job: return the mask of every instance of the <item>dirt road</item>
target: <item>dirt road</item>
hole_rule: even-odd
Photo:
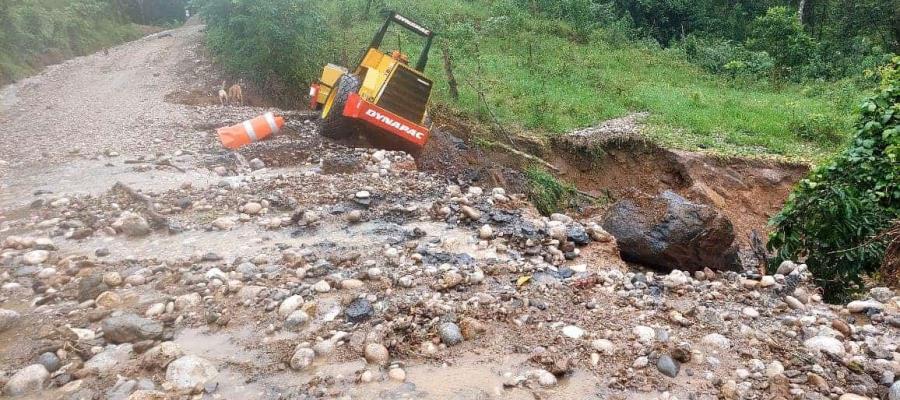
[[[842,307],[825,306],[806,282],[805,265],[786,264],[777,276],[712,272],[658,274],[624,265],[614,239],[593,220],[539,216],[524,198],[499,188],[458,187],[438,173],[418,171],[412,159],[403,153],[347,148],[320,139],[313,114],[282,112],[289,120],[285,135],[235,152],[222,150],[212,129],[258,115],[267,108],[213,106],[222,77],[202,51],[202,27],[195,24],[61,64],[0,91],[0,161],[0,384],[4,395],[59,399],[82,398],[141,399],[184,398],[259,399],[283,398],[580,399],[845,398],[847,392],[884,399],[895,374],[900,375],[898,297],[880,290],[868,302]]]

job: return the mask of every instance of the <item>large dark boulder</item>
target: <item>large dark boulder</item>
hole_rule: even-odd
[[[614,204],[603,220],[603,228],[615,237],[624,260],[658,268],[691,271],[701,270],[705,267],[720,270],[739,270],[740,266],[732,223],[713,207],[691,203],[673,192],[667,191],[646,204],[640,206],[629,200],[620,201]]]

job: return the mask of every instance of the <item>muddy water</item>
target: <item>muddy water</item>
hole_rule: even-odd
[[[512,376],[523,373],[528,368],[525,355],[485,355],[469,354],[455,360],[452,364],[436,364],[422,361],[410,363],[406,368],[407,380],[403,383],[387,380],[361,385],[349,392],[357,398],[399,399],[403,398],[476,400],[480,399],[527,400],[538,398],[529,388],[504,388],[503,384]],[[586,372],[576,372],[573,376],[562,378],[552,390],[546,390],[540,398],[579,399],[597,398],[603,391],[596,376]]]
[[[255,327],[246,326],[235,330],[212,332],[202,329],[182,329],[174,339],[186,353],[207,358],[219,366],[219,374],[213,383],[216,387],[215,393],[222,398],[259,399],[273,398],[276,394],[290,393],[316,377],[328,377],[345,384],[344,391],[353,398],[368,399],[505,399],[514,400],[535,398],[531,390],[524,388],[504,388],[503,383],[511,376],[522,373],[528,368],[525,355],[487,355],[469,354],[455,360],[450,364],[439,364],[425,360],[413,360],[406,363],[407,380],[403,383],[389,380],[385,371],[367,365],[363,359],[340,361],[329,359],[334,357],[319,358],[307,371],[293,371],[282,368],[285,361],[274,359],[262,349],[270,342],[281,340],[296,341],[296,334],[282,333],[274,337],[260,338]],[[562,378],[559,384],[543,393],[550,398],[584,399],[595,398],[605,392],[598,377],[580,370],[570,377]],[[375,381],[367,384],[356,382],[356,377],[367,368],[375,373]]]
[[[134,171],[135,165],[124,164],[122,159],[106,160],[83,160],[83,159],[37,171],[18,171],[15,179],[10,180],[0,191],[0,208],[8,209],[24,206],[42,196],[33,196],[36,191],[49,192],[52,197],[64,195],[96,195],[107,191],[117,182],[121,182],[140,190],[158,192],[176,188],[186,181],[203,188],[216,183],[221,179],[205,170],[189,170],[185,174],[169,168],[159,170],[153,169],[143,172]]]
[[[225,398],[258,399],[267,398],[271,393],[272,387],[258,382],[251,381],[242,371],[249,370],[263,371],[279,362],[271,359],[267,355],[257,349],[259,345],[256,341],[255,329],[251,327],[244,327],[234,331],[209,332],[204,329],[185,329],[179,332],[174,341],[188,354],[200,356],[212,361],[219,366],[219,374],[213,384],[217,384],[216,392]]]
[[[265,231],[252,222],[239,224],[231,231],[189,231],[173,235],[155,235],[145,238],[129,239],[121,236],[111,237],[96,235],[81,242],[67,241],[58,243],[62,254],[89,255],[97,248],[105,247],[111,251],[110,259],[115,260],[127,257],[166,259],[191,256],[198,252],[203,254],[213,252],[227,259],[248,254],[263,253],[275,243],[279,243],[295,247],[315,246],[323,243],[349,250],[357,250],[364,254],[379,251],[382,244],[405,231],[418,228],[428,233],[424,241],[439,237],[442,243],[437,247],[442,251],[455,254],[466,253],[476,259],[498,258],[496,251],[479,248],[471,232],[451,227],[444,223],[426,222],[414,222],[403,225],[374,221],[349,226],[342,222],[325,223],[314,230],[295,235],[289,230]]]

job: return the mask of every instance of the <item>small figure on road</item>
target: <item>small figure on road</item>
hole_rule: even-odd
[[[241,78],[238,83],[236,83],[229,88],[228,93],[228,97],[231,102],[238,102],[242,107],[244,104],[242,90],[243,79]]]
[[[225,89],[226,87],[226,81],[223,80],[220,90],[218,91],[218,95],[220,103],[220,105],[224,107],[228,102],[229,98],[228,99],[228,94]]]

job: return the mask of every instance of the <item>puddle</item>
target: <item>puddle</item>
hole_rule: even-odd
[[[258,347],[269,340],[262,341],[251,325],[234,330],[215,332],[191,328],[181,330],[174,340],[186,353],[201,356],[213,362],[219,370],[215,394],[224,398],[257,399],[271,398],[279,393],[287,394],[303,386],[315,376],[328,377],[347,386],[345,392],[355,398],[399,399],[456,399],[460,400],[503,399],[535,399],[534,394],[527,388],[504,388],[504,373],[518,374],[530,368],[526,362],[527,356],[521,354],[504,356],[468,355],[458,358],[450,367],[412,361],[406,365],[407,381],[400,383],[386,379],[386,371],[379,371],[383,378],[368,384],[355,383],[357,374],[369,367],[362,359],[338,362],[332,362],[328,358],[318,359],[310,370],[301,372],[276,369],[282,362],[273,359]],[[553,398],[566,398],[577,399],[600,398],[605,392],[598,378],[588,372],[578,371],[574,375],[560,379],[559,384],[541,392]],[[291,338],[276,336],[275,340]]]
[[[385,381],[362,385],[353,390],[355,397],[364,398],[395,399],[443,399],[466,400],[499,399],[510,400],[543,398],[582,399],[600,398],[603,390],[597,377],[587,372],[579,371],[568,377],[562,378],[556,386],[541,391],[548,396],[537,396],[526,388],[504,388],[505,373],[519,374],[530,368],[527,364],[525,355],[492,356],[474,355],[467,355],[454,361],[453,365],[447,366],[424,364],[410,365],[406,367],[407,379],[404,383]]]
[[[215,393],[223,398],[230,399],[262,399],[271,398],[273,394],[278,392],[273,386],[263,384],[245,375],[242,371],[263,371],[281,362],[272,359],[265,353],[253,348],[259,345],[258,340],[259,336],[252,327],[246,326],[234,331],[209,332],[204,329],[190,328],[183,329],[176,335],[174,342],[178,344],[186,354],[196,355],[205,358],[217,366],[219,373],[212,385],[216,385]]]
[[[178,188],[184,181],[200,186],[215,184],[221,179],[205,170],[189,170],[185,173],[166,169],[161,170],[153,169],[143,172],[134,171],[134,165],[126,164],[119,158],[110,166],[105,165],[110,161],[84,160],[76,160],[62,165],[34,171],[19,171],[14,178],[9,180],[0,193],[0,207],[7,209],[21,207],[27,205],[39,197],[33,195],[37,190],[51,192],[52,196],[69,195],[96,195],[107,191],[118,181],[145,191],[162,191]]]

